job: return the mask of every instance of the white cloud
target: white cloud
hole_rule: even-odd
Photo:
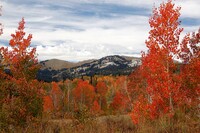
[[[134,55],[140,53],[141,50],[146,50],[145,41],[148,36],[149,27],[148,22],[148,15],[151,14],[151,10],[154,3],[158,6],[163,0],[152,0],[154,1],[144,0],[137,1],[133,0],[111,0],[80,0],[35,0],[34,3],[25,2],[21,0],[15,1],[9,1],[5,0],[2,2],[3,8],[3,15],[0,19],[4,26],[4,33],[1,37],[2,40],[10,40],[10,34],[14,32],[17,28],[18,24],[22,17],[25,17],[26,25],[26,32],[33,34],[32,44],[37,47],[38,56],[40,60],[55,58],[75,61],[94,58],[100,58],[100,57],[112,54],[125,54]],[[199,10],[200,2],[197,0],[192,0],[188,1],[176,1],[177,5],[182,7],[181,13],[183,18],[185,17],[199,19],[200,17]],[[199,28],[193,25],[185,26],[185,32],[190,32]],[[124,10],[127,6],[131,11],[124,12],[120,10]],[[121,6],[124,8],[118,10],[116,9],[115,5]],[[133,11],[141,9],[139,14],[135,13],[131,14]],[[104,7],[105,3],[108,7]]]
[[[200,1],[198,0],[188,0],[186,1],[177,1],[177,5],[181,6],[181,16],[183,17],[187,17],[199,19],[200,17]]]
[[[106,44],[105,45],[99,44],[93,45],[95,44],[86,44],[82,43],[82,44],[71,42],[70,45],[67,41],[63,43],[56,46],[37,46],[37,51],[43,55],[44,56],[40,56],[40,60],[48,59],[52,59],[56,57],[60,58],[58,59],[63,59],[63,60],[67,58],[70,61],[74,61],[90,59],[95,59],[100,58],[107,55],[114,55],[122,53],[126,53],[127,55],[131,55],[135,52],[129,53],[129,50],[124,47],[118,45],[114,45]],[[114,50],[115,52],[112,51]],[[137,56],[137,53],[136,54]]]

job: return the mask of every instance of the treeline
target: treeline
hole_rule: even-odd
[[[80,117],[87,117],[85,113],[90,116],[106,115],[115,114],[121,114],[125,113],[130,112],[131,109],[129,104],[130,102],[127,96],[128,95],[127,90],[127,77],[125,76],[116,77],[108,76],[98,77],[94,82],[93,80],[93,85],[89,83],[90,79],[86,77],[85,81],[81,79],[68,80],[58,83],[54,82],[50,83],[44,83],[44,90],[45,90],[43,99],[44,103],[43,106],[44,112],[47,116],[52,117],[62,118],[72,117],[75,115],[80,115]]]

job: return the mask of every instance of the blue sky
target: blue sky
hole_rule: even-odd
[[[4,29],[4,33],[0,38],[0,46],[8,44],[10,38],[10,34],[15,32],[19,22],[23,16],[26,22],[26,32],[33,34],[32,44],[31,45],[37,48],[37,51],[39,60],[45,60],[54,58],[71,61],[79,61],[87,59],[96,59],[104,56],[117,54],[121,55],[140,56],[140,52],[146,50],[145,41],[148,37],[148,33],[149,29],[148,20],[150,16],[153,5],[157,6],[164,1],[162,0],[1,0],[0,3],[3,7],[2,14],[0,21],[3,25]],[[183,35],[188,32],[197,31],[200,26],[200,0],[175,0],[176,5],[181,6],[181,18],[182,23],[181,27],[185,28]]]

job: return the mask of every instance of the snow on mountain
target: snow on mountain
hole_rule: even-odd
[[[73,63],[70,68],[68,64],[67,66],[66,63],[69,64],[69,62],[64,62],[66,61],[61,62],[60,60],[56,63],[56,61],[55,59],[52,65],[53,65],[51,68],[51,63],[48,62],[52,62],[51,60],[46,62],[42,62],[42,67],[40,71],[38,72],[38,76],[37,76],[39,80],[47,81],[47,82],[64,80],[68,78],[70,78],[70,79],[82,76],[104,75],[127,75],[131,73],[134,69],[136,67],[142,64],[140,58],[129,57],[125,57],[117,55],[113,55],[115,56],[107,56],[97,60],[92,60],[79,64]],[[60,63],[62,64],[59,70],[57,69],[52,69],[55,68],[59,68],[55,66],[55,64]],[[44,65],[46,64],[49,66],[48,67]]]

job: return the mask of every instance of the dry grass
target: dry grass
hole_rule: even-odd
[[[180,116],[183,118],[174,120],[172,120],[167,117],[163,117],[157,120],[153,121],[147,121],[142,123],[138,125],[134,125],[128,115],[119,115],[117,116],[112,115],[108,116],[94,117],[83,119],[85,120],[81,122],[76,119],[65,119],[43,120],[36,124],[28,124],[28,126],[23,129],[19,129],[15,128],[15,130],[11,130],[11,132],[36,133],[199,133],[200,131],[200,127],[199,118],[195,119],[191,119],[190,117],[184,116]]]
[[[45,129],[44,133],[57,133],[55,132],[62,133],[113,133],[120,132],[118,133],[125,132],[130,133],[134,131],[135,129],[135,127],[132,122],[129,116],[127,115],[122,115],[118,116],[103,116],[95,118],[86,118],[84,122],[80,122],[77,120],[68,120],[64,119],[56,120],[51,120],[47,122],[46,123],[43,127]]]

